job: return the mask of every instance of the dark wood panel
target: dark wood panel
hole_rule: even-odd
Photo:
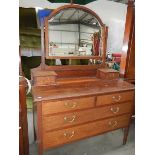
[[[135,2],[131,1],[128,6],[127,10],[126,21],[125,27],[124,38],[122,50],[121,62],[120,67],[120,76],[124,78],[130,82],[131,80],[134,84],[135,76],[135,8],[134,3]]]
[[[135,28],[134,28],[133,32],[132,36],[133,35],[132,37],[130,49],[131,53],[130,51],[128,55],[128,60],[126,68],[126,72],[125,77],[127,80],[134,80],[135,78]]]
[[[19,139],[20,137],[19,142],[19,144],[20,148],[19,146],[20,152],[21,154],[19,155],[29,155],[29,146],[28,131],[27,113],[26,100],[26,89],[25,80],[22,78],[20,78],[19,93]]]

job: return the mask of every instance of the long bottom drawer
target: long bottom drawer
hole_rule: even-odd
[[[107,131],[114,130],[120,128],[125,127],[129,124],[129,120],[130,116],[128,113],[127,115],[123,115],[118,117],[102,120],[91,123],[86,124],[73,127],[61,130],[51,132],[47,132],[43,134],[43,148],[45,149],[59,145],[63,144],[80,139],[88,137],[102,133]]]

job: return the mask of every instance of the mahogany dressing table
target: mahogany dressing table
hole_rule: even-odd
[[[65,5],[53,11],[45,20],[42,24],[42,62],[39,67],[31,70],[31,74],[33,85],[32,89],[34,112],[34,127],[39,150],[39,155],[42,155],[44,150],[82,139],[118,129],[123,128],[124,130],[123,144],[126,144],[133,106],[134,92],[134,86],[120,79],[117,71],[106,68],[105,63],[107,35],[108,29],[95,12],[85,7],[77,5]],[[45,59],[56,59],[60,60],[65,59],[74,60],[89,60],[87,65],[64,65],[49,66],[45,65]],[[58,37],[63,35],[63,39]]]

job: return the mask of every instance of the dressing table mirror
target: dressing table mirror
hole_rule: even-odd
[[[91,10],[83,6],[71,4],[63,6],[55,10],[47,17],[46,17],[42,26],[42,62],[40,66],[31,70],[31,78],[33,85],[32,90],[34,110],[34,126],[35,136],[38,143],[39,155],[42,155],[44,151],[51,148],[60,146],[64,144],[68,143],[89,137],[101,134],[118,129],[124,128],[124,133],[123,144],[126,144],[133,106],[134,92],[134,86],[124,81],[119,78],[119,72],[106,68],[105,63],[106,50],[108,29],[97,14]],[[68,59],[85,60],[89,61],[87,65],[63,65],[49,66],[45,64],[45,59],[63,60]]]
[[[107,34],[105,32],[106,27],[105,26],[100,20],[98,16],[93,12],[88,9],[82,8],[84,7],[79,7],[75,5],[74,7],[64,7],[58,11],[54,11],[51,15],[45,19],[45,34],[46,58],[57,59],[61,58],[62,59],[100,59],[101,61],[104,51],[105,53],[105,42],[104,38]]]

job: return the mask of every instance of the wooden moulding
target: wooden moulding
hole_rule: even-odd
[[[37,70],[33,72],[32,71],[33,83],[35,86],[43,86],[56,84],[56,80],[57,74],[53,71],[38,70]]]
[[[102,69],[98,69],[97,72],[97,76],[96,74],[97,78],[98,78],[106,80],[111,80],[120,78],[119,77],[119,72],[115,70],[111,69],[103,68]]]

